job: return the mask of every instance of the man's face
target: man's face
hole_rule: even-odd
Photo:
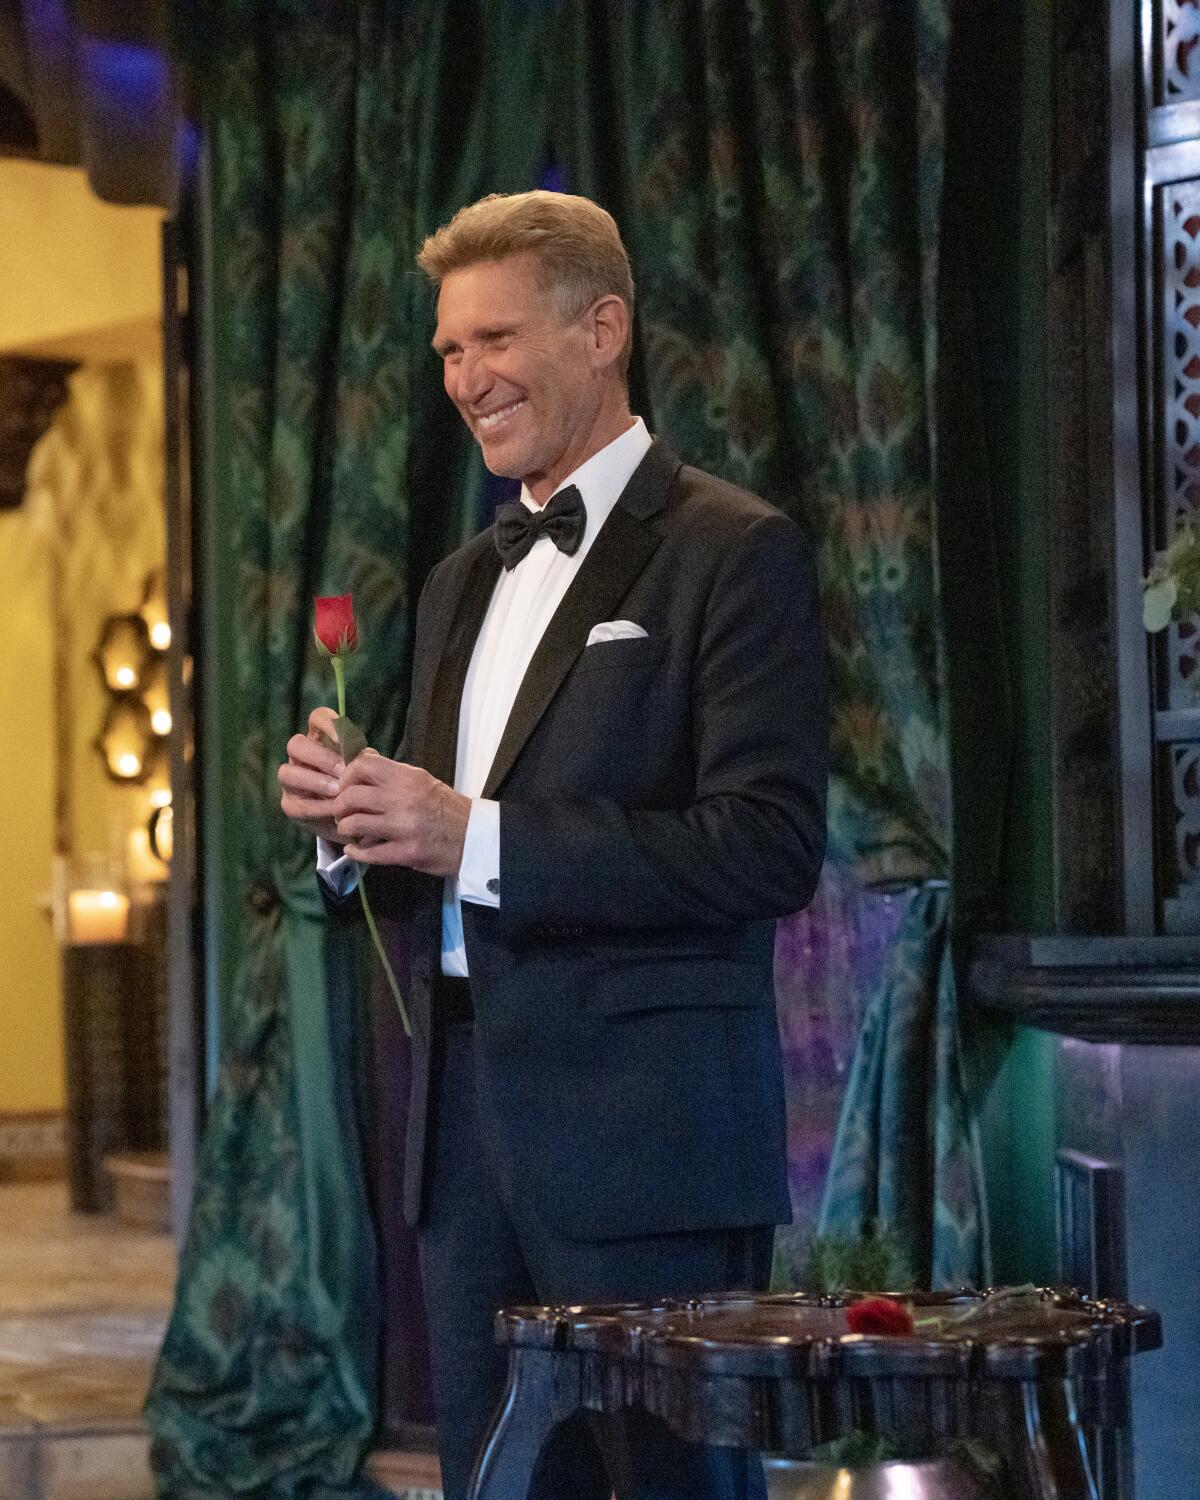
[[[480,445],[486,466],[495,474],[525,481],[541,500],[588,454],[587,443],[603,400],[602,376],[593,356],[586,317],[567,324],[538,284],[533,256],[524,254],[468,266],[447,274],[441,282],[434,347],[443,360],[445,389]]]

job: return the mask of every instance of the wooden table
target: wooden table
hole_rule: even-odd
[[[472,1481],[472,1500],[522,1500],[538,1454],[554,1426],[579,1409],[612,1413],[640,1403],[684,1440],[757,1449],[793,1460],[854,1429],[901,1433],[931,1447],[954,1438],[978,1438],[1005,1456],[1012,1500],[1098,1500],[1084,1435],[1124,1421],[1128,1357],[1161,1344],[1161,1319],[1151,1310],[1045,1289],[983,1293],[915,1294],[906,1298],[917,1322],[913,1337],[855,1335],[845,1321],[848,1298],[817,1298],[801,1294],[725,1295],[672,1304],[505,1309],[497,1317],[497,1341],[510,1346],[508,1385]]]

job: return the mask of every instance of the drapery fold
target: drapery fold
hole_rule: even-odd
[[[322,922],[312,884],[310,843],[279,816],[275,772],[288,737],[331,689],[308,638],[312,594],[354,592],[365,647],[348,663],[349,710],[381,747],[399,739],[415,595],[430,565],[478,526],[484,498],[480,461],[444,394],[429,341],[433,303],[412,259],[424,235],[480,194],[535,186],[550,162],[615,213],[631,249],[639,295],[635,383],[647,422],[692,461],[766,496],[803,523],[817,548],[833,669],[831,854],[868,886],[953,881],[946,674],[938,548],[935,388],[949,0],[675,0],[614,6],[603,0],[366,0],[354,7],[280,0],[212,0],[196,41],[211,163],[216,429],[210,492],[236,561],[234,660],[202,663],[203,671],[236,673],[237,715],[221,730],[237,748],[226,813],[234,863],[230,909],[209,916],[231,930],[237,960],[222,1010],[222,1051],[176,1303],[148,1405],[160,1491],[173,1497],[371,1495],[354,1474],[377,1418],[378,1275],[357,1113],[362,1092],[361,958],[354,931]],[[848,1227],[889,1214],[932,1279],[975,1279],[981,1258],[981,1198],[948,936],[952,896],[931,886],[913,896],[861,1036],[830,1176],[826,1221]],[[912,1151],[929,1166],[904,1180]]]
[[[915,1281],[922,1286],[978,1285],[982,1222],[978,1186],[982,1171],[958,1016],[954,968],[949,941],[949,893],[943,882],[923,887],[912,897],[866,1011],[826,1185],[820,1225],[822,1232],[854,1236],[868,1223],[885,1224],[901,1239]]]

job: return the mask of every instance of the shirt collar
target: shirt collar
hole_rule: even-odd
[[[587,521],[584,541],[589,542],[607,519],[633,474],[651,446],[652,441],[642,418],[638,416],[628,429],[592,456],[565,478],[555,493],[568,485],[574,485],[578,488],[585,507]],[[523,484],[520,497],[522,503],[532,511],[540,510]]]

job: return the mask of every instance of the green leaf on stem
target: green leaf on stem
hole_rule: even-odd
[[[348,717],[342,715],[335,718],[335,728],[337,736],[338,748],[345,763],[349,764],[367,748],[367,739],[362,730]]]
[[[1154,580],[1146,585],[1143,596],[1143,623],[1147,632],[1156,633],[1164,629],[1170,622],[1178,597],[1178,586],[1174,578],[1169,576]]]

